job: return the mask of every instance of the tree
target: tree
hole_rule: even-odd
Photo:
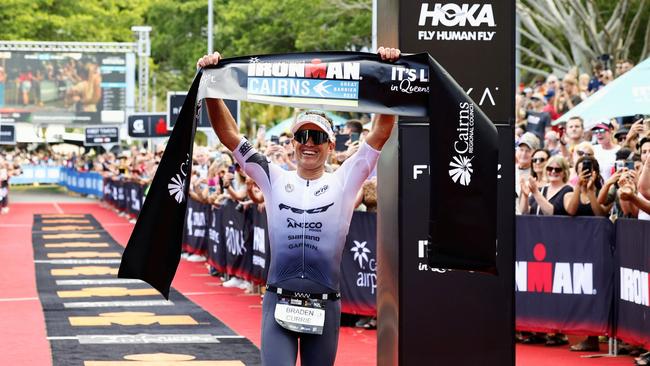
[[[517,13],[521,22],[522,43],[519,47],[523,57],[523,63],[517,66],[523,70],[536,74],[546,75],[551,72],[562,75],[577,67],[582,73],[591,71],[592,63],[604,55],[608,55],[613,59],[630,58],[637,62],[650,56],[650,23],[648,19],[647,0],[622,0],[614,2],[607,0],[517,0]]]

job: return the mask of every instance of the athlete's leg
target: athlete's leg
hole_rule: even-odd
[[[267,366],[295,366],[297,357],[298,343],[298,334],[282,328],[276,321],[274,317],[274,312],[277,301],[277,294],[267,292],[264,296],[263,305],[261,347],[261,353],[262,365]],[[306,363],[302,365],[311,365]]]
[[[318,335],[302,334],[300,338],[300,349],[301,365],[316,366],[330,366],[334,365],[337,349],[339,335],[340,321],[340,300],[335,301],[327,301],[326,308],[325,323],[322,335]]]

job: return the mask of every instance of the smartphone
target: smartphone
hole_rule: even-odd
[[[617,172],[625,168],[626,166],[626,162],[622,160],[618,160],[616,161],[615,162],[615,171],[617,171]]]
[[[585,172],[591,172],[593,169],[592,161],[589,159],[584,159],[582,163],[582,171]]]
[[[276,144],[279,144],[279,136],[273,135],[270,140],[272,140],[270,141]]]
[[[231,165],[230,167],[229,165],[228,172],[231,173],[235,173],[236,169],[235,165]]]
[[[625,162],[625,167],[629,170],[634,170],[634,161],[628,160],[626,161]]]
[[[338,134],[340,135],[336,135],[335,147],[335,151],[343,151],[347,150],[346,142],[348,141],[350,136],[346,134]]]
[[[359,140],[360,134],[357,132],[353,132],[350,134],[350,138],[351,142],[354,142]]]

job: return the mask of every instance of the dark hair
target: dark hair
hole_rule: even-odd
[[[603,183],[603,179],[601,175],[600,174],[600,169],[598,161],[590,156],[585,155],[579,158],[574,166],[575,171],[579,174],[578,167],[582,162],[586,160],[590,160],[592,163],[592,175],[593,173],[597,174],[597,177],[595,181],[596,192],[600,191],[602,187]]]
[[[360,120],[355,119],[351,119],[353,120],[348,120],[346,123],[346,127],[350,128],[351,132],[361,133],[363,129],[363,125]]]
[[[551,157],[551,153],[546,149],[542,148],[537,148],[539,149],[534,150],[532,154],[531,153],[531,158],[534,157],[537,152],[544,152],[547,156],[547,160]],[[538,177],[535,171],[531,168],[531,176],[536,179],[538,179]],[[532,167],[532,163],[531,166]]]
[[[632,152],[630,149],[626,148],[620,148],[616,153],[616,160],[627,160],[630,156]]]

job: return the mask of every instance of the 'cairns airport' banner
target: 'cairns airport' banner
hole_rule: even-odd
[[[286,105],[294,107],[426,117],[432,126],[429,147],[422,146],[422,153],[430,156],[432,177],[430,231],[432,266],[495,273],[496,233],[497,132],[494,126],[446,71],[427,54],[407,55],[392,63],[381,61],[376,54],[349,52],[327,52],[248,56],[221,60],[217,66],[198,73],[190,89],[152,185],[146,202],[124,253],[119,273],[120,277],[141,279],[148,282],[166,297],[179,260],[183,230],[183,219],[187,205],[187,180],[191,167],[192,144],[200,109],[196,101],[206,98],[220,98]],[[164,223],[159,222],[162,211],[165,215]]]

